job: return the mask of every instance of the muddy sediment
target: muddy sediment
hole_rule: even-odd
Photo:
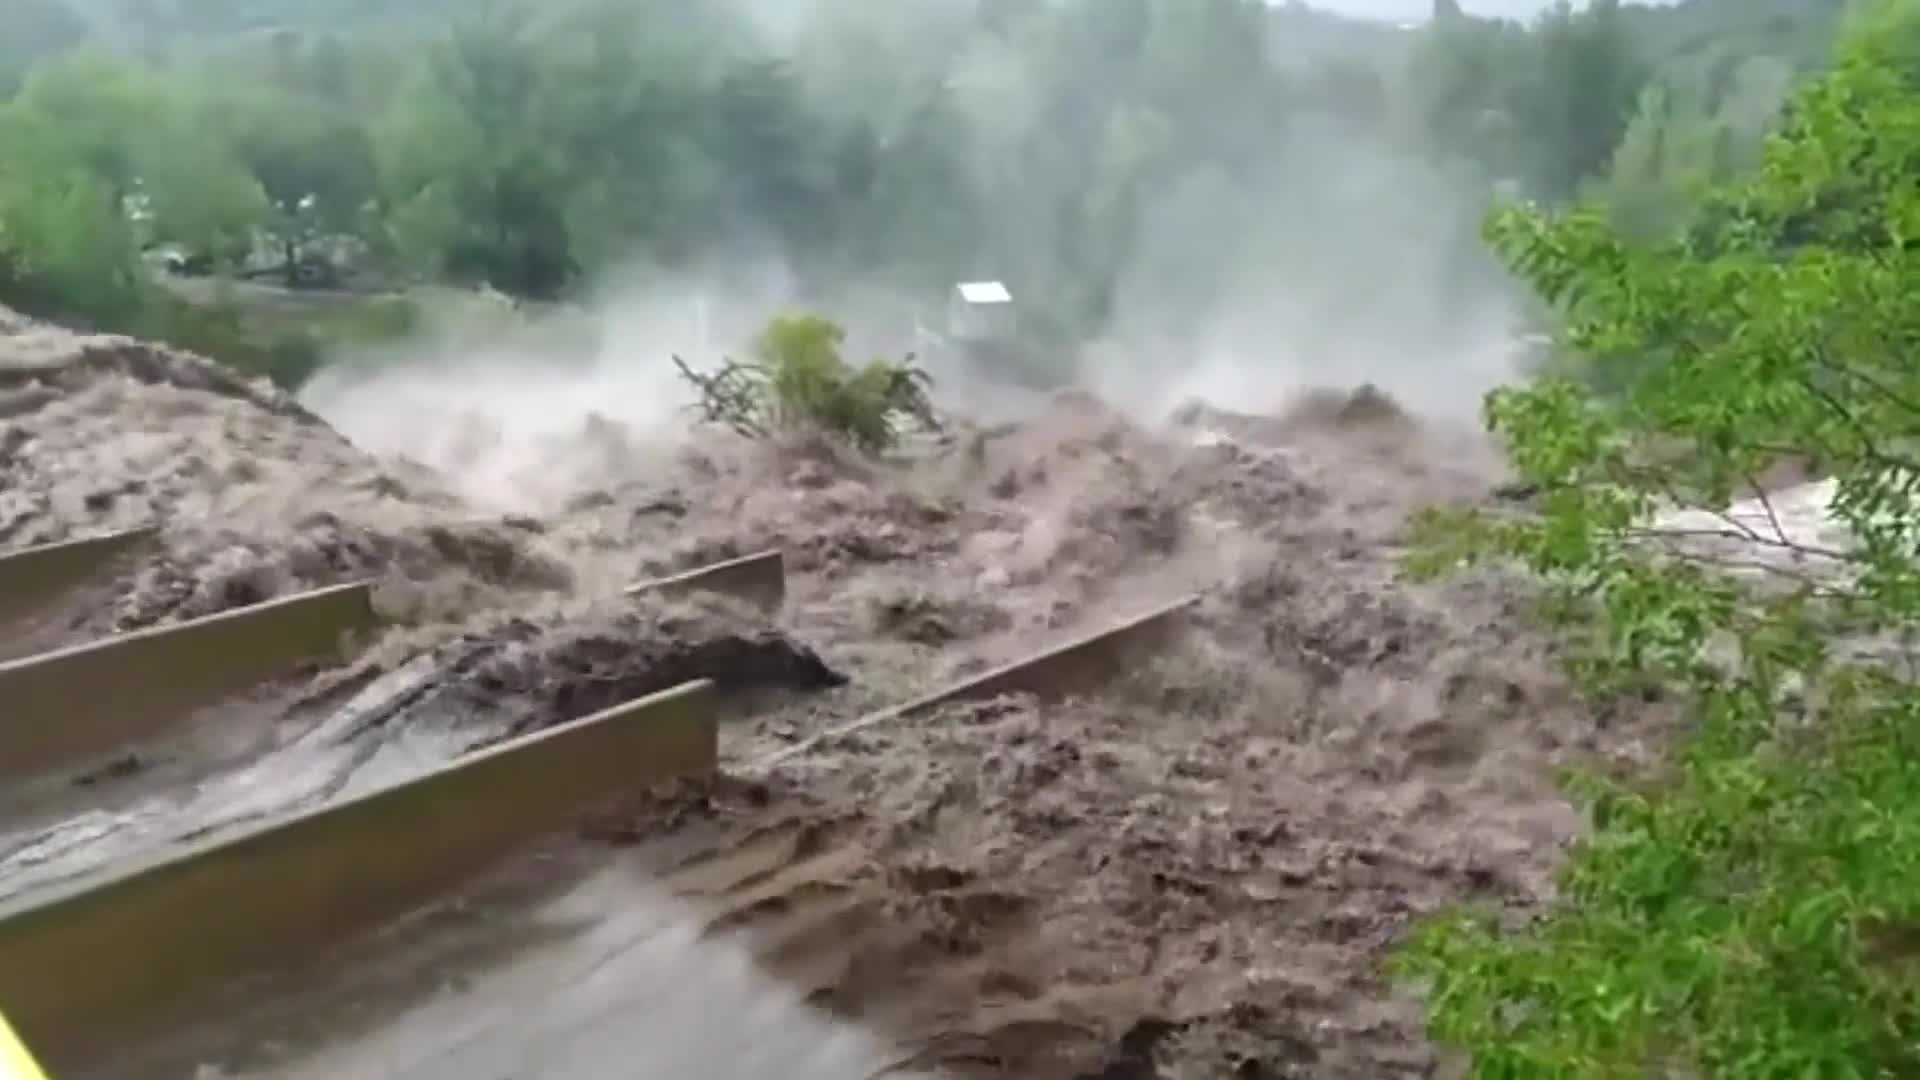
[[[1500,477],[1492,454],[1470,436],[1434,430],[1378,393],[1322,395],[1257,416],[1196,407],[1152,431],[1082,395],[1063,395],[1016,426],[956,429],[891,462],[865,461],[819,441],[768,447],[703,432],[670,455],[628,451],[600,425],[584,432],[568,487],[514,517],[464,500],[455,481],[350,444],[301,409],[168,356],[14,379],[0,424],[0,541],[12,546],[158,522],[162,548],[59,624],[71,638],[198,615],[340,580],[374,579],[398,627],[367,653],[288,692],[278,723],[336,739],[325,776],[395,745],[448,756],[690,678],[711,677],[733,692],[722,779],[674,788],[585,832],[586,851],[652,852],[653,886],[677,897],[702,936],[736,942],[818,1013],[856,1023],[899,1050],[900,1066],[953,1077],[1413,1077],[1436,1073],[1417,1010],[1385,981],[1381,964],[1412,919],[1472,897],[1524,909],[1551,898],[1551,871],[1580,822],[1553,784],[1554,767],[1577,760],[1644,761],[1665,728],[1657,710],[1597,712],[1570,693],[1548,644],[1526,628],[1524,594],[1496,577],[1416,589],[1396,579],[1407,512],[1433,501],[1486,499]],[[1016,698],[949,707],[828,741],[770,767],[762,761],[839,721],[1195,591],[1203,596],[1178,639],[1121,683],[1069,703]],[[789,604],[774,621],[720,601],[670,605],[614,601],[620,583],[773,547],[787,553]],[[167,787],[158,769],[116,798],[188,804],[209,787]],[[385,703],[344,718],[349,700],[381,692]]]
[[[1153,551],[1135,564],[1120,557],[1086,579],[1124,593],[1129,570],[1147,584],[1202,548],[1215,575],[1180,644],[1110,692],[1060,705],[1021,699],[962,706],[859,732],[698,801],[723,834],[662,879],[711,914],[713,930],[747,935],[767,964],[825,1009],[897,1039],[917,1066],[952,1076],[1125,1077],[1253,1076],[1376,1077],[1434,1075],[1440,1059],[1422,1037],[1419,1013],[1382,975],[1389,950],[1418,916],[1469,898],[1525,910],[1551,898],[1553,868],[1580,821],[1553,784],[1553,767],[1575,760],[1643,764],[1667,719],[1651,711],[1596,715],[1563,684],[1550,648],[1526,630],[1524,595],[1494,578],[1423,590],[1395,583],[1401,511],[1434,496],[1476,497],[1490,480],[1474,457],[1429,457],[1418,467],[1336,483],[1354,463],[1400,452],[1376,429],[1309,442],[1277,429],[1270,444],[1201,438],[1213,428],[1152,440],[1135,430],[1087,422],[1086,405],[1071,402],[1064,422],[1084,437],[1049,440],[1040,419],[1014,455],[1029,474],[1057,469],[1069,488],[1040,495],[1079,501],[1080,519],[1100,523],[1062,546],[1071,559]],[[1179,528],[1155,529],[1152,509],[1166,491],[1180,491]]]

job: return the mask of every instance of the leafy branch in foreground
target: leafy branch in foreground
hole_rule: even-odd
[[[1587,379],[1550,378],[1490,395],[1486,417],[1538,499],[1534,514],[1431,513],[1416,575],[1482,559],[1516,563],[1536,574],[1580,646],[1576,672],[1597,690],[1656,678],[1685,688],[1696,720],[1668,778],[1636,785],[1578,777],[1594,830],[1570,856],[1557,906],[1521,930],[1469,909],[1429,921],[1401,956],[1402,973],[1426,990],[1434,1036],[1470,1052],[1477,1077],[1890,1077],[1920,1075],[1920,709],[1909,639],[1920,617],[1920,304],[1920,5],[1890,0],[1862,13],[1830,74],[1800,88],[1758,174],[1719,190],[1691,236],[1663,247],[1633,246],[1591,209],[1550,216],[1518,207],[1497,213],[1487,231],[1512,266],[1567,315],[1567,341],[1593,365]],[[1808,534],[1759,479],[1770,465],[1793,454],[1818,460],[1831,477],[1831,514],[1846,541]]]
[[[782,315],[771,320],[754,341],[751,361],[726,360],[710,374],[697,371],[676,355],[673,362],[701,397],[695,407],[706,421],[725,424],[748,438],[762,438],[776,431],[816,430],[843,438],[862,451],[878,454],[895,447],[910,424],[937,431],[939,423],[930,398],[931,377],[908,357],[902,361],[874,360],[856,370],[840,356],[845,331],[831,321],[812,315]]]

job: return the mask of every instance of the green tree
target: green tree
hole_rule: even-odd
[[[273,206],[257,178],[223,138],[181,124],[178,136],[160,142],[142,156],[140,186],[149,213],[143,241],[178,245],[190,254],[210,256],[218,268],[231,269],[243,263],[252,251],[256,237],[273,222]]]
[[[1526,61],[1529,44],[1523,27],[1511,22],[1470,18],[1456,11],[1437,14],[1412,51],[1399,95],[1409,124],[1433,157],[1464,159],[1478,164],[1490,177],[1520,177],[1526,166],[1513,101],[1521,93],[1513,87],[1517,75],[1531,68]]]
[[[1565,0],[1560,0],[1533,31],[1535,68],[1510,106],[1534,154],[1526,172],[1541,193],[1556,200],[1572,196],[1583,181],[1600,174],[1617,146],[1651,68],[1621,13],[1619,0],[1594,0],[1576,13]]]
[[[1411,123],[1438,157],[1463,157],[1478,164],[1490,177],[1518,181],[1534,197],[1560,203],[1575,195],[1582,182],[1601,173],[1613,153],[1651,70],[1649,59],[1616,0],[1597,0],[1576,12],[1566,0],[1560,0],[1529,28],[1510,21],[1472,18],[1456,11],[1437,18],[1424,32],[1409,61],[1405,90]]]
[[[535,109],[542,86],[542,61],[527,21],[510,13],[489,13],[461,22],[429,51],[426,65],[376,133],[375,152],[395,230],[419,267],[456,281],[485,283],[513,294],[544,298],[557,296],[577,279],[581,269],[566,222],[566,200],[580,179],[541,134]]]
[[[1734,65],[1721,64],[1719,54],[1709,54],[1677,64],[1642,91],[1639,105],[1614,152],[1611,165],[1591,193],[1611,208],[1618,224],[1636,235],[1658,238],[1686,225],[1708,185],[1724,182],[1757,166],[1763,138],[1772,130],[1787,93],[1791,75],[1785,64],[1770,57],[1736,57]]]
[[[575,179],[561,203],[569,247],[585,272],[640,254],[670,265],[695,255],[716,226],[719,212],[710,206],[716,168],[697,142],[708,42],[706,32],[675,33],[639,9],[625,4],[588,8],[548,31],[536,120],[548,149],[566,162]]]
[[[300,98],[265,87],[252,87],[216,96],[207,104],[208,120],[223,135],[233,157],[252,176],[272,212],[261,221],[279,253],[287,286],[302,285],[301,270],[309,248],[323,238],[358,234],[366,224],[365,209],[377,195],[377,177],[371,142],[364,128],[347,115],[316,100]],[[218,147],[218,140],[208,139],[204,142]]]
[[[142,310],[144,290],[133,231],[125,217],[115,212],[108,187],[85,170],[76,168],[24,171],[0,167],[0,303],[31,314],[102,328],[125,328]],[[28,145],[14,126],[0,125],[10,147]]]
[[[1568,343],[1615,377],[1611,394],[1560,376],[1493,394],[1487,416],[1539,497],[1536,515],[1433,514],[1425,523],[1427,572],[1463,559],[1510,559],[1538,574],[1578,646],[1576,669],[1598,693],[1651,680],[1676,682],[1693,708],[1694,729],[1660,782],[1581,781],[1594,829],[1570,856],[1557,907],[1531,926],[1505,930],[1497,917],[1467,910],[1435,921],[1416,937],[1405,963],[1427,990],[1433,1034],[1471,1052],[1475,1076],[1897,1077],[1920,1072],[1920,992],[1907,947],[1920,923],[1920,702],[1911,678],[1910,636],[1920,617],[1920,372],[1911,359],[1920,313],[1911,301],[1920,273],[1920,7],[1895,0],[1874,5],[1847,37],[1834,71],[1799,88],[1758,173],[1722,187],[1688,237],[1649,246],[1628,241],[1599,209],[1500,212],[1489,233],[1516,269],[1566,312]],[[1782,455],[1811,455],[1831,472],[1846,544],[1792,532],[1757,477]],[[1676,503],[1703,508],[1701,523],[1680,526],[1657,512]],[[1741,494],[1753,500],[1748,513],[1726,509]]]
[[[245,250],[252,230],[264,221],[265,201],[232,148],[226,128],[189,108],[182,82],[161,71],[99,51],[81,50],[55,58],[35,68],[20,94],[5,109],[35,131],[27,144],[42,147],[44,169],[76,168],[85,171],[101,195],[104,215],[132,214],[139,227],[135,242],[173,241],[199,251],[232,253]]]
[[[984,214],[969,157],[974,144],[967,128],[944,89],[929,90],[919,105],[901,119],[888,139],[864,146],[857,140],[836,164],[841,174],[867,172],[867,184],[840,187],[844,228],[852,267],[885,267],[902,280],[941,290],[974,269],[980,250],[978,223]]]
[[[149,68],[104,50],[89,48],[65,53],[33,68],[10,108],[43,119],[64,147],[63,159],[76,161],[103,185],[111,200],[121,201],[133,195],[140,175],[140,160],[153,142],[169,102]]]
[[[805,109],[801,81],[789,65],[779,59],[760,57],[728,67],[705,102],[698,131],[701,148],[720,170],[721,198],[730,219],[743,225],[769,228],[790,251],[821,250],[829,240],[824,230],[833,224],[832,164],[827,133]]]

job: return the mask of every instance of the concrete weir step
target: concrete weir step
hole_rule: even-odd
[[[327,944],[426,902],[540,832],[563,826],[576,808],[647,781],[716,768],[717,734],[710,683],[697,682],[465,758],[411,782],[266,825],[117,873],[101,875],[0,907],[0,1009],[53,1065],[83,1068],[91,1049],[164,1020],[164,1006],[233,976],[312,956]],[[339,656],[380,623],[367,582],[304,593],[179,624],[138,631],[0,663],[0,782],[79,768],[141,742],[166,735],[201,709],[253,689],[304,662]],[[150,528],[0,555],[0,616],[27,616],[111,570],[155,534]],[[786,597],[784,556],[775,549],[628,586],[629,598],[719,592],[777,612]]]
[[[0,906],[0,1008],[51,1070],[81,1070],[109,1049],[163,1029],[197,998],[232,978],[316,961],[348,937],[373,930],[449,893],[538,837],[567,828],[584,808],[670,777],[713,772],[717,765],[718,728],[712,684],[700,680],[459,759],[427,775],[364,795],[208,840],[184,852],[84,878]]]
[[[355,634],[370,632],[379,625],[369,585],[362,583],[317,590],[181,623],[116,635],[45,654],[0,663],[0,783],[60,769],[76,769],[142,741],[165,735],[197,710],[257,686],[304,662],[341,655]]]
[[[98,1067],[111,1050],[164,1032],[232,980],[272,971],[309,969],[335,948],[444,898],[543,836],[567,829],[585,809],[665,780],[719,769],[717,688],[701,679],[452,761],[419,777],[314,809],[286,813],[0,903],[0,1080],[46,1080],[24,1049],[8,1058],[8,1026],[56,1076]],[[0,665],[0,781],[82,766],[131,744],[162,735],[202,707],[244,692],[306,661],[337,655],[379,624],[368,584],[323,589],[174,626],[145,630]],[[840,736],[958,701],[1018,692],[1057,698],[1105,685],[1167,639],[1200,597],[1188,596],[845,724],[742,768],[762,770]],[[627,587],[629,598],[721,592],[777,613],[786,598],[785,557],[775,549]]]
[[[145,527],[0,553],[0,632],[35,618],[70,591],[109,575],[127,558],[153,542],[159,534],[155,528]]]
[[[1064,643],[964,679],[900,704],[852,720],[753,762],[754,768],[765,769],[805,754],[824,743],[861,730],[910,717],[953,702],[984,699],[1011,693],[1030,693],[1042,698],[1056,698],[1091,689],[1125,672],[1129,665],[1165,642],[1178,626],[1178,618],[1198,604],[1200,596],[1196,594],[1168,603]]]
[[[734,596],[752,603],[766,611],[776,612],[784,605],[786,594],[785,559],[782,551],[770,550],[702,566],[679,574],[633,584],[624,591],[628,597],[656,596],[669,597],[704,591]]]
[[[271,680],[303,662],[343,655],[353,637],[379,627],[369,583],[356,583],[299,594],[174,625],[140,630],[38,655],[0,661],[0,782],[53,771],[79,769],[142,741],[164,735],[199,710]],[[152,538],[152,530],[139,530],[38,548],[0,557],[0,614],[27,609],[29,597],[42,604],[112,567],[116,559]],[[627,597],[672,596],[704,591],[736,596],[772,613],[785,603],[786,583],[783,553],[773,549],[627,587]]]

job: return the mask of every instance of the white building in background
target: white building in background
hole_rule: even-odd
[[[1005,339],[1012,337],[1017,328],[1016,308],[1010,291],[998,280],[957,283],[950,298],[947,319],[949,336],[958,340]]]
[[[1014,302],[1010,290],[1000,281],[958,282],[949,293],[944,314],[936,317],[941,325],[930,325],[921,306],[914,305],[912,314],[914,351],[921,356],[967,342],[1010,337],[1017,325]]]

